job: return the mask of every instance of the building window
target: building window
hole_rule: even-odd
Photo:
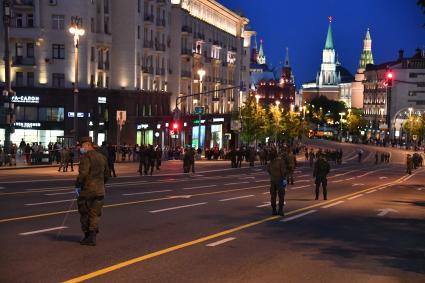
[[[52,15],[52,29],[61,30],[65,29],[64,28],[65,22],[64,24],[65,19],[64,15]]]
[[[16,50],[15,48],[16,56],[18,57],[22,57],[23,55],[23,44],[19,42],[17,42],[15,46]]]
[[[141,13],[141,0],[137,0],[138,6],[138,13]]]
[[[109,88],[109,78],[110,77],[106,76],[105,81],[105,88]]]
[[[52,47],[52,58],[55,59],[65,59],[65,48],[64,44],[53,44]]]
[[[65,75],[61,73],[53,73],[52,76],[52,87],[55,88],[64,88],[65,86]]]
[[[94,62],[95,60],[95,47],[91,47],[91,61]]]
[[[95,19],[93,18],[91,18],[91,32],[94,33],[95,33]]]
[[[27,86],[30,87],[34,87],[34,72],[28,72],[27,75]]]
[[[34,19],[33,14],[28,14],[27,17],[27,27],[31,28],[34,27]]]
[[[97,87],[98,87],[102,88],[103,86],[103,74],[102,72],[98,72]]]
[[[22,28],[23,26],[23,15],[21,13],[17,13],[16,16],[16,27],[18,28]]]
[[[16,72],[16,76],[15,81],[16,86],[23,86],[24,79],[23,74],[23,72]]]
[[[27,43],[27,57],[30,58],[34,58],[34,43]]]

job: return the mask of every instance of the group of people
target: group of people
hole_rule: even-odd
[[[282,148],[279,152],[275,149],[270,150],[270,162],[267,166],[267,172],[269,172],[271,184],[270,189],[271,199],[272,215],[284,215],[283,208],[285,201],[285,191],[287,184],[294,184],[293,174],[297,165],[296,156],[293,151],[289,150],[289,148]],[[313,177],[315,180],[315,199],[318,200],[320,192],[320,187],[322,187],[324,200],[327,200],[327,176],[330,171],[330,165],[326,158],[326,154],[320,149],[316,154],[312,148],[309,152],[307,148],[308,156],[308,161],[313,160]],[[276,201],[278,195],[279,201],[277,205]]]
[[[406,165],[406,173],[410,175],[412,174],[412,170],[416,169],[423,166],[423,159],[422,155],[418,153],[414,153],[413,155],[411,154],[407,154]]]
[[[390,161],[391,154],[388,152],[384,152],[378,153],[380,152],[376,151],[375,156],[375,162],[376,166],[379,162],[379,159],[381,163],[389,163]]]
[[[159,145],[155,147],[152,145],[145,146],[143,144],[140,148],[139,153],[139,169],[138,171],[140,175],[144,175],[142,174],[148,175],[148,172],[152,177],[154,169],[156,168],[156,170],[160,170],[161,165],[162,155],[163,154],[162,149]]]

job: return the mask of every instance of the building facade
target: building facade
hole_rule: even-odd
[[[395,61],[388,62],[377,65],[368,65],[365,70],[364,91],[364,116],[369,122],[369,127],[373,135],[376,134],[376,138],[380,139],[384,138],[401,141],[406,140],[406,134],[403,128],[405,121],[412,115],[425,115],[425,51],[417,49],[415,54],[411,57],[405,58],[402,50],[399,53],[399,58]],[[385,86],[385,80],[387,72],[392,72],[394,77],[392,86]],[[390,125],[386,122],[390,120]]]
[[[169,127],[173,120],[171,112],[175,107],[175,98],[181,95],[193,94],[202,84],[205,91],[236,85],[249,79],[248,66],[250,51],[250,32],[244,29],[248,21],[214,1],[183,1],[173,5],[170,0],[124,0],[120,1],[106,0],[15,0],[12,7],[13,19],[10,29],[11,71],[12,88],[16,93],[16,114],[15,133],[11,135],[14,143],[23,139],[30,142],[55,142],[58,136],[72,135],[73,128],[74,44],[73,37],[68,31],[73,16],[80,16],[85,34],[81,37],[79,47],[79,76],[78,83],[80,100],[78,113],[79,135],[91,135],[98,144],[106,140],[114,143],[119,135],[123,144],[148,144],[159,143],[170,146],[172,141]],[[228,114],[239,107],[244,95],[238,90],[203,97],[202,104],[209,114]],[[124,110],[127,114],[127,120],[120,134],[117,130],[116,110]],[[5,64],[0,60],[0,85],[5,83]],[[193,112],[193,105],[198,105],[192,100],[183,102],[187,113]],[[203,67],[206,72],[204,81],[200,82],[196,71]],[[3,22],[0,31],[0,42],[4,42]],[[4,140],[4,129],[0,129],[0,141]],[[4,55],[4,45],[0,43],[0,53]]]
[[[309,82],[302,84],[301,94],[302,93],[303,102],[309,103],[313,98],[320,96],[325,96],[329,99],[344,102],[349,107],[351,107],[352,85],[354,78],[349,71],[342,66],[338,59],[334,46],[332,30],[332,19],[330,16],[329,21],[329,25],[324,49],[322,53],[322,62],[320,71],[318,72],[314,81]]]

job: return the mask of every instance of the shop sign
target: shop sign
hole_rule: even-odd
[[[40,98],[37,96],[14,96],[11,98],[12,102],[17,103],[37,104],[40,102]]]
[[[77,112],[77,118],[83,118],[85,117],[85,113],[81,112]],[[68,118],[73,118],[74,116],[74,112],[68,112]]]
[[[147,124],[139,124],[141,125],[137,125],[137,130],[145,129],[149,128],[149,125]]]
[[[202,115],[204,112],[204,107],[200,106],[196,106],[194,110],[194,113],[198,115]]]
[[[195,126],[196,124],[199,125],[199,120],[194,120],[194,122]],[[205,124],[205,120],[201,120],[201,124]]]
[[[224,122],[224,118],[213,118],[213,122],[215,123],[216,122]]]
[[[107,98],[105,97],[98,97],[98,103],[101,104],[106,104],[107,102]]]
[[[32,128],[36,128],[41,127],[41,124],[40,123],[26,122],[16,122],[15,121],[14,126],[25,128],[29,128],[28,129]]]

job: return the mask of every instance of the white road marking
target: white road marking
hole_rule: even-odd
[[[204,188],[216,187],[218,185],[206,185],[204,186],[199,186],[193,187],[183,188],[183,190],[190,190]]]
[[[254,179],[257,177],[243,177],[239,178],[241,180],[250,179]]]
[[[34,206],[46,204],[51,204],[60,203],[73,201],[76,199],[70,199],[68,200],[62,200],[56,201],[44,202],[38,203],[24,204],[27,206]]]
[[[270,194],[270,192],[265,192],[262,194]]]
[[[59,230],[69,228],[66,226],[60,226],[58,227],[49,228],[45,229],[39,230],[29,232],[19,233],[19,235],[24,236],[36,234],[45,232]]]
[[[296,183],[300,183],[311,182],[310,180],[299,180],[301,181],[296,181]]]
[[[285,218],[282,220],[280,221],[282,222],[286,222],[291,221],[298,218],[305,216],[309,214],[317,212],[317,210],[310,210],[305,212],[291,217]]]
[[[332,181],[332,183],[339,183],[345,181],[343,180],[334,180],[336,181]]]
[[[419,188],[416,190],[420,191],[425,190],[425,188]]]
[[[205,245],[209,247],[214,247],[225,243],[231,241],[235,240],[237,238],[231,237],[229,238],[228,238],[215,242]]]
[[[351,185],[353,186],[362,186],[365,184],[361,183],[357,183],[355,184]]]
[[[387,179],[388,177],[383,176],[378,178],[382,180],[383,179]]]
[[[124,196],[141,195],[148,194],[158,193],[167,192],[173,191],[171,190],[160,190],[156,191],[151,191],[143,192],[133,193],[121,194]]]
[[[265,202],[264,204],[256,206],[258,208],[266,207],[271,205],[270,202]]]
[[[305,186],[300,186],[291,188],[291,190],[294,190],[302,188],[310,187],[312,185],[303,185]]]
[[[224,186],[236,185],[241,184],[250,183],[248,182],[235,182],[233,183],[225,183]]]
[[[381,212],[377,214],[377,216],[381,216],[382,217],[391,212],[398,213],[398,211],[394,209],[389,208],[383,208],[385,209],[380,209],[376,210]]]
[[[266,179],[267,180],[257,180],[253,182],[257,182],[255,183],[270,181]]]
[[[305,175],[296,176],[299,177],[304,177],[311,176],[309,174],[305,174]]]
[[[355,179],[357,177],[353,177],[345,179],[346,181]]]
[[[365,192],[365,194],[369,194],[377,191],[378,190],[370,190],[372,191]]]
[[[351,196],[353,197],[348,198],[348,200],[352,200],[363,196],[363,194],[358,194],[360,195]]]
[[[199,203],[187,205],[175,207],[167,208],[158,210],[148,211],[151,213],[157,213],[166,211],[175,210],[183,208],[193,207],[195,206],[199,206],[207,204],[207,202],[202,202],[204,203]]]
[[[192,197],[192,195],[178,195],[176,196],[168,196],[169,199],[178,199],[180,198],[184,199],[188,199]]]
[[[338,205],[342,203],[344,203],[344,201],[340,201],[327,205],[320,207],[322,208],[328,208]]]
[[[224,202],[232,200],[242,199],[245,198],[254,197],[254,195],[245,195],[247,196],[243,196],[231,198],[219,200],[220,202]]]
[[[68,192],[56,193],[44,194],[47,196],[54,196],[59,195],[72,194],[76,194],[75,191],[71,191],[73,192]]]

